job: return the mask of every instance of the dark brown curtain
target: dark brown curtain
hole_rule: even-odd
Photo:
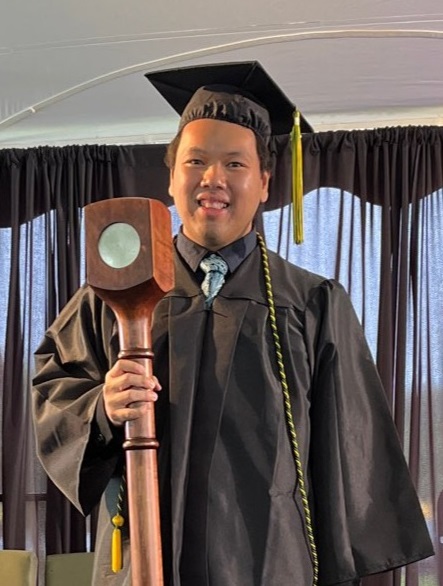
[[[410,127],[365,131],[317,133],[303,137],[305,177],[305,244],[299,248],[292,245],[288,184],[274,180],[270,199],[259,222],[270,246],[300,265],[340,280],[349,291],[373,349],[436,548],[437,557],[367,581],[375,586],[400,585],[401,573],[406,574],[406,586],[443,583],[441,533],[442,490],[443,338],[441,323],[443,268],[443,162],[442,153],[443,129]],[[0,308],[4,317],[0,325],[0,407],[2,415],[0,491],[3,509],[2,536],[4,548],[34,548],[39,554],[85,550],[94,544],[94,518],[84,521],[45,476],[36,461],[29,404],[29,382],[33,372],[33,352],[47,326],[83,280],[82,207],[99,199],[124,196],[150,196],[170,203],[167,195],[168,173],[163,165],[164,145],[140,145],[122,147],[88,146],[0,151]],[[285,170],[289,162],[283,136],[275,145],[275,168]]]

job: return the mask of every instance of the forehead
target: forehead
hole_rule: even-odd
[[[256,151],[256,138],[254,132],[248,128],[230,122],[208,119],[199,119],[188,123],[181,131],[181,138],[179,146],[179,150],[198,148],[206,150],[225,150],[229,151],[234,150],[238,151],[243,150],[247,151],[251,150]]]

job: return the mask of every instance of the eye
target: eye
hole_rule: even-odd
[[[227,166],[230,168],[238,168],[246,166],[243,163],[239,161],[232,161],[227,164]]]
[[[185,164],[191,166],[199,166],[204,164],[202,160],[197,158],[192,158],[185,161]]]

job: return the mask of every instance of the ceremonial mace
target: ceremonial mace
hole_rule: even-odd
[[[153,310],[160,299],[174,286],[174,276],[170,213],[165,205],[155,200],[135,197],[106,200],[86,205],[85,213],[87,282],[98,296],[114,311],[117,320],[120,348],[119,358],[134,359],[145,367],[147,376],[152,375],[151,327]],[[147,415],[126,423],[124,448],[126,456],[126,469],[130,530],[132,586],[163,586],[163,579],[157,458],[158,442],[156,438],[154,403],[149,402]]]

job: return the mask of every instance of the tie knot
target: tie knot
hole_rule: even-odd
[[[217,295],[224,283],[225,277],[228,270],[228,265],[221,257],[215,254],[211,254],[211,255],[203,259],[200,264],[201,269],[206,273],[205,277],[201,286],[203,292],[206,298],[206,308],[209,309],[212,305],[214,299]]]
[[[222,274],[222,275],[226,275],[228,268],[227,263],[219,256],[215,254],[211,254],[210,256],[204,258],[200,263],[200,267],[206,274],[210,272],[218,272]]]

